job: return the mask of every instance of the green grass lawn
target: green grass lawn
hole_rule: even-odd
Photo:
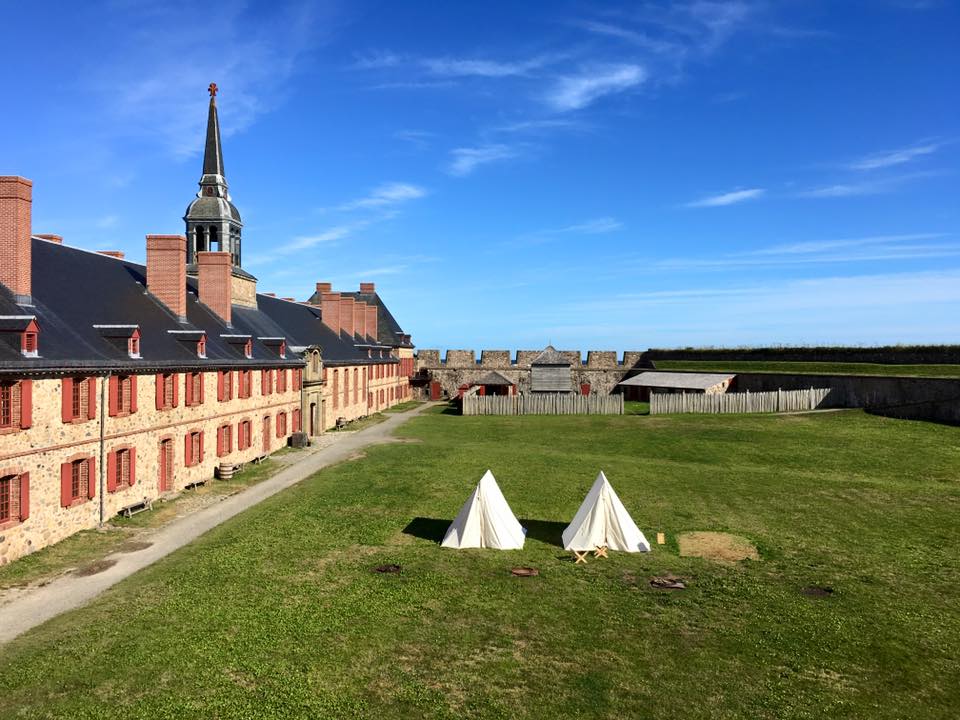
[[[923,365],[900,365],[865,363],[809,362],[719,361],[655,360],[657,370],[685,370],[709,372],[756,372],[818,374],[905,376],[936,377],[960,377],[960,365],[937,364]]]
[[[868,416],[858,411],[798,416],[669,416],[459,417],[435,408],[403,425],[399,434],[416,442],[370,447],[364,459],[335,466],[255,507],[109,591],[88,606],[47,623],[0,650],[0,717],[5,718],[622,718],[955,718],[960,694],[960,429]],[[651,542],[661,529],[669,542],[644,555],[618,554],[577,567],[556,543],[601,467]],[[440,548],[436,541],[488,466],[529,532],[523,551],[458,551]],[[691,530],[727,531],[750,538],[762,559],[727,565],[677,555],[676,534]],[[686,591],[653,590],[649,577],[673,572],[688,581]],[[834,588],[829,597],[808,597],[801,591],[812,584]],[[513,578],[513,565],[536,566],[540,577]],[[382,563],[401,564],[399,576],[371,572]]]

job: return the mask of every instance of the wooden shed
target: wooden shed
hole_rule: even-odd
[[[460,393],[461,397],[465,390],[474,387],[478,388],[477,394],[482,396],[499,395],[517,395],[517,388],[515,383],[500,373],[495,371],[490,371],[476,380],[461,388]]]
[[[573,389],[571,363],[553,347],[548,345],[543,352],[534,359],[531,364],[531,392],[560,393],[570,393]]]
[[[649,401],[650,392],[679,393],[696,393],[715,394],[728,392],[736,376],[732,374],[669,372],[648,371],[624,380],[618,384],[627,400]]]

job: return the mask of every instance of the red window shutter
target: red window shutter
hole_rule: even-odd
[[[191,466],[193,463],[192,450],[191,433],[188,432],[185,436],[185,440],[184,461],[185,466]]]
[[[21,388],[21,404],[20,427],[26,429],[32,426],[32,380],[23,380],[20,382]]]
[[[133,413],[137,411],[137,375],[130,375],[130,412]]]
[[[158,373],[156,376],[156,409],[159,410],[163,409],[164,405],[164,375]]]
[[[108,386],[108,395],[109,415],[112,417],[118,415],[118,394],[119,378],[116,376],[110,376]]]
[[[179,398],[179,378],[178,374],[174,373],[172,374],[173,390],[173,398],[172,403],[173,407],[177,407]]]
[[[72,502],[72,464],[69,462],[61,464],[61,506],[66,507],[70,506]]]
[[[88,405],[88,419],[94,419],[96,416],[96,377],[92,377],[87,379]]]
[[[132,446],[129,450],[129,478],[130,486],[136,485],[136,448]]]
[[[261,370],[261,383],[262,395],[267,395],[267,382],[268,370]]]
[[[200,380],[199,381],[199,399],[197,400],[198,404],[202,404],[204,401],[204,389],[205,385],[203,373],[199,373]]]
[[[29,518],[30,504],[30,496],[29,492],[30,486],[30,473],[22,473],[20,476],[20,499],[19,518],[21,522]]]
[[[87,460],[88,466],[88,498],[94,498],[96,494],[96,488],[97,480],[95,470],[95,460],[91,458]]]
[[[221,426],[217,431],[217,456],[221,458],[224,454],[224,444],[223,429]]]
[[[185,405],[190,407],[193,403],[193,382],[192,384],[193,374],[191,373],[185,373]]]
[[[72,393],[74,380],[71,378],[64,378],[62,381],[62,394],[61,413],[63,423],[70,423],[73,419],[73,410]]]
[[[198,462],[202,462],[204,455],[204,433],[202,430],[199,434],[199,455]]]
[[[224,372],[219,370],[217,378],[217,393],[218,401],[223,401],[224,399],[225,386],[224,377]]]
[[[117,476],[118,472],[117,461],[117,454],[114,450],[107,454],[107,469],[106,488],[108,492],[115,492],[117,488]]]

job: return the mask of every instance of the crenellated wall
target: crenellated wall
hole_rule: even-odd
[[[444,394],[454,397],[461,386],[471,384],[490,371],[495,370],[517,384],[519,392],[528,392],[530,388],[530,365],[544,350],[518,350],[513,356],[509,350],[481,350],[479,363],[474,350],[448,350],[441,360],[441,351],[434,349],[423,349],[418,351],[416,358],[417,373],[422,378],[440,383]],[[639,351],[626,351],[620,359],[616,351],[602,350],[588,350],[585,354],[578,350],[559,350],[560,355],[571,364],[572,388],[577,389],[584,384],[589,385],[593,394],[610,394],[619,382],[643,361],[643,353]]]

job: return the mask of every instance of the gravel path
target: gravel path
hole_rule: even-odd
[[[34,627],[60,614],[84,605],[115,584],[192,541],[204,533],[267,498],[301,481],[323,468],[350,458],[370,445],[394,442],[392,431],[431,405],[427,404],[412,411],[387,415],[387,420],[359,431],[332,433],[321,437],[321,447],[310,449],[305,457],[299,455],[273,477],[192,514],[176,519],[150,535],[150,546],[134,552],[116,553],[104,558],[103,564],[113,563],[101,572],[85,576],[74,574],[64,575],[43,586],[35,588],[3,606],[0,627],[0,644],[5,643]]]

